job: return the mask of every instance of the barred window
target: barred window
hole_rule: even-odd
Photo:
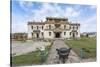
[[[51,25],[49,25],[49,29],[51,29]]]
[[[33,37],[33,33],[31,33],[32,35]]]
[[[66,35],[66,32],[64,32],[64,35]]]
[[[76,35],[78,35],[78,32],[76,32]]]
[[[49,32],[49,36],[51,36],[51,32]]]
[[[42,29],[43,31],[43,27],[42,25]]]
[[[73,25],[73,30],[75,28]]]
[[[41,33],[42,35],[43,37],[43,32]]]
[[[64,25],[64,29],[66,29],[66,25]]]
[[[78,30],[78,25],[77,28]]]
[[[71,31],[70,34],[71,36]]]
[[[70,28],[71,30],[71,25]]]
[[[31,29],[33,29],[33,26],[31,26]]]
[[[38,27],[37,25],[37,29],[38,31]]]

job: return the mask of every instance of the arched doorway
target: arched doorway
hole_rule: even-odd
[[[37,33],[36,32],[36,37],[39,38],[39,34]]]
[[[75,33],[72,34],[73,38],[75,38]]]
[[[60,38],[60,32],[55,32],[55,38]]]

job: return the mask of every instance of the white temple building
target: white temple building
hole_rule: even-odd
[[[54,17],[46,17],[46,21],[42,22],[33,22],[35,21],[28,22],[27,26],[28,24],[28,37],[29,39],[36,38],[50,38],[48,39],[61,38],[63,39],[68,38],[80,38],[80,24],[78,23],[72,23],[68,21],[68,18],[64,18]]]

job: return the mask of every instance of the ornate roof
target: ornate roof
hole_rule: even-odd
[[[33,30],[33,32],[38,33],[41,31],[39,30]]]
[[[44,25],[46,23],[40,22],[28,22],[28,25],[34,25],[32,24],[37,25]]]
[[[78,26],[76,25],[80,26],[80,24],[78,23],[70,23],[70,25],[73,25]]]
[[[52,19],[55,20],[63,20],[68,21],[68,18],[62,17],[64,18],[58,17],[46,17],[46,20]]]
[[[45,24],[69,24],[69,22],[65,21],[57,21],[59,22],[53,21],[46,21]]]
[[[78,23],[70,23],[68,20],[68,18],[55,17],[46,17],[46,21],[42,22],[41,20],[41,22],[37,22],[33,21],[34,22],[28,22],[28,25],[38,25],[51,24],[65,24],[76,25],[80,26],[80,24]]]

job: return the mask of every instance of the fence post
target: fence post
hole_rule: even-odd
[[[44,48],[40,50],[40,51],[41,63],[45,62],[46,56],[46,49]]]
[[[80,56],[82,60],[85,56],[84,53],[84,48],[81,48],[80,52]]]
[[[41,51],[41,62],[42,64],[45,60],[45,50],[43,51]]]

